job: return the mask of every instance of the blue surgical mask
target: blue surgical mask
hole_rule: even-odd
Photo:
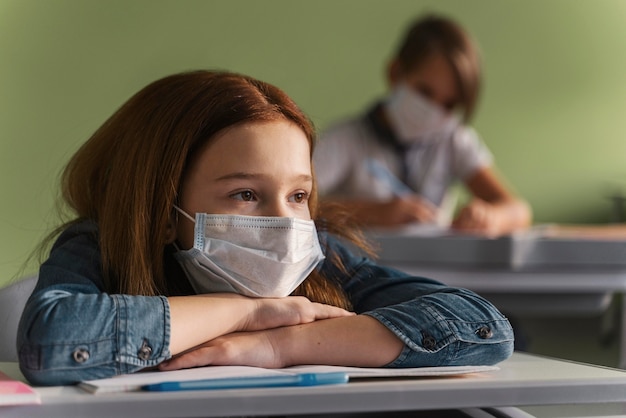
[[[185,271],[195,291],[200,294],[224,292],[240,294],[253,297],[285,297],[292,293],[306,278],[320,261],[324,259],[314,222],[310,220],[284,217],[265,217],[234,215],[214,215],[199,213],[194,218],[177,208],[184,215],[195,222],[194,237],[194,245],[192,249],[179,251],[174,255]]]

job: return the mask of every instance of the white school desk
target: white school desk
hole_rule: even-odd
[[[615,416],[626,415],[626,371],[546,358],[516,352],[510,359],[499,364],[500,370],[454,377],[397,379],[374,379],[351,382],[347,384],[299,388],[245,389],[212,391],[140,392],[94,395],[75,387],[46,387],[36,388],[41,398],[41,405],[0,407],[1,418],[108,417],[124,418],[170,417],[261,416],[303,414],[336,414],[378,412],[388,412],[387,416],[393,416],[401,411],[502,407],[519,407],[535,405],[533,415],[498,415],[503,416],[559,416],[559,408],[586,408],[587,416],[599,416],[606,411]],[[0,369],[14,378],[21,378],[15,363],[0,363]]]

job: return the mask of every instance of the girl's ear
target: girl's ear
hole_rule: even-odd
[[[170,218],[167,224],[165,232],[165,244],[171,244],[176,240],[177,236],[176,220],[171,218]]]

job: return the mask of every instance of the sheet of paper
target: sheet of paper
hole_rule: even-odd
[[[499,370],[498,366],[456,366],[434,367],[408,368],[366,368],[316,365],[312,366],[304,365],[306,366],[295,366],[282,370],[291,370],[299,372],[297,373],[343,372],[347,373],[351,379],[360,378],[411,377],[430,377],[460,375],[470,373],[487,372]]]
[[[82,388],[94,394],[104,393],[138,391],[144,385],[172,381],[190,381],[204,379],[211,379],[237,377],[269,376],[285,374],[339,372],[346,372],[351,378],[412,377],[425,377],[459,375],[463,374],[498,370],[497,366],[457,366],[391,369],[383,368],[363,368],[332,366],[305,365],[279,369],[270,369],[242,366],[212,366],[164,372],[154,371],[117,376],[112,378],[87,381],[78,384]]]
[[[20,381],[13,379],[0,371],[0,406],[31,404],[39,404],[40,402],[39,394],[30,386]]]
[[[281,369],[270,369],[242,366],[210,366],[208,367],[203,367],[170,371],[165,372],[157,371],[141,372],[117,376],[110,378],[82,382],[78,385],[88,391],[94,393],[102,393],[136,391],[141,390],[141,386],[149,384],[154,384],[169,381],[188,381],[204,379],[215,379],[219,378],[264,376],[279,375],[287,373]]]
[[[390,235],[395,236],[433,237],[437,237],[457,235],[458,233],[449,228],[433,224],[412,223],[412,224],[403,225],[398,227],[386,227],[370,228],[365,232],[377,236],[386,236]]]

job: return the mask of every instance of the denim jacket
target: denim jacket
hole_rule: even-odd
[[[137,296],[105,293],[95,223],[86,221],[69,228],[58,238],[47,261],[41,266],[38,283],[27,303],[19,325],[17,346],[21,371],[30,382],[37,385],[60,385],[130,373],[156,365],[170,358],[170,313],[168,299],[163,296]],[[377,265],[370,259],[356,255],[336,238],[322,234],[320,238],[326,253],[335,252],[341,257],[349,274],[343,274],[342,284],[357,313],[368,315],[378,320],[404,342],[403,351],[388,367],[405,367],[495,364],[509,357],[513,350],[513,331],[507,319],[489,302],[469,290],[449,287],[429,279],[412,276],[390,268]],[[324,262],[317,268],[334,269],[330,263]]]

